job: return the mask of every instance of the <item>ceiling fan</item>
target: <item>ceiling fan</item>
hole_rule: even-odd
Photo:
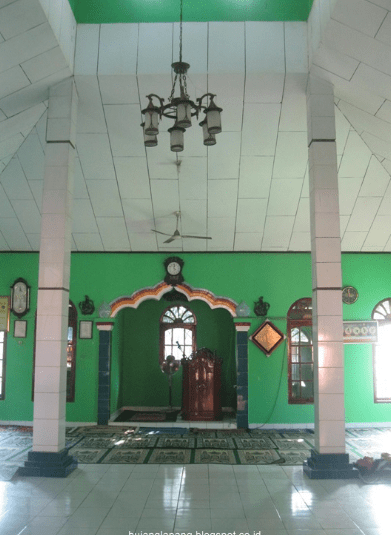
[[[180,215],[180,211],[174,212],[174,215],[175,213],[177,219],[176,224],[176,228],[173,234],[172,235],[153,229],[151,229],[153,232],[167,236],[169,236],[169,238],[162,243],[170,243],[175,240],[178,239],[184,238],[205,239],[213,239],[210,237],[201,236],[183,235],[181,234],[178,229],[179,219]]]

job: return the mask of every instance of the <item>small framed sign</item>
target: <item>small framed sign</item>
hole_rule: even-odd
[[[92,330],[93,322],[91,321],[81,320],[79,323],[79,338],[82,339],[91,339],[92,337]]]
[[[9,325],[10,305],[10,298],[7,296],[0,296],[0,331],[9,331]]]
[[[343,321],[343,342],[356,344],[361,343],[377,343],[377,321]]]
[[[27,321],[25,320],[15,320],[14,323],[14,337],[17,338],[26,338],[27,330]]]

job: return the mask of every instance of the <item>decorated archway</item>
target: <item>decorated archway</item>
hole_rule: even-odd
[[[152,287],[146,287],[136,291],[128,296],[121,296],[110,302],[111,311],[110,315],[110,319],[114,319],[120,311],[126,308],[132,308],[137,309],[142,302],[152,299],[159,301],[161,297],[170,292],[174,289],[179,292],[185,295],[188,301],[197,300],[204,301],[212,309],[222,308],[228,311],[232,318],[237,318],[236,309],[238,304],[232,299],[221,296],[217,296],[212,292],[206,289],[194,288],[187,284],[183,283],[173,286],[163,281]],[[235,323],[236,335],[237,386],[238,401],[237,412],[237,421],[238,427],[248,427],[248,417],[247,370],[247,333],[250,323],[237,322],[237,319]],[[107,360],[109,361],[109,354],[107,354]],[[103,351],[99,353],[103,357]],[[113,326],[113,322],[108,322]],[[100,402],[104,400],[97,400]]]
[[[165,282],[161,282],[153,287],[149,287],[138,290],[129,296],[121,296],[110,303],[111,309],[110,317],[114,318],[120,310],[127,307],[136,308],[144,301],[150,299],[160,300],[163,295],[171,291],[174,287]],[[206,302],[212,309],[219,308],[225,309],[230,313],[232,317],[236,317],[236,311],[237,303],[232,299],[215,295],[211,292],[205,289],[193,288],[189,285],[183,283],[175,286],[175,289],[186,296],[189,301],[197,299]]]

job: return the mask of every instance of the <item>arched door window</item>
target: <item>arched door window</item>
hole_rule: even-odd
[[[313,349],[312,326],[312,302],[311,298],[304,298],[295,302],[290,308],[288,312],[287,322],[288,340],[288,401],[292,404],[302,404],[313,403],[314,398],[313,379]]]
[[[188,357],[196,350],[196,318],[192,311],[183,305],[171,306],[164,311],[160,319],[160,340],[159,363],[162,368],[168,356],[174,356],[178,368],[181,360],[184,356]]]
[[[391,298],[387,298],[379,302],[374,308],[372,314],[372,319],[378,321],[378,340],[376,344],[373,344],[373,365],[374,387],[374,399],[375,403],[391,403]]]

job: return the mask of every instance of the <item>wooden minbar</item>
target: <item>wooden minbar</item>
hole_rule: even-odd
[[[182,419],[189,421],[210,421],[222,419],[221,399],[221,373],[222,359],[218,358],[213,352],[206,348],[201,348],[193,353],[191,358],[182,360],[183,372],[182,405]]]

